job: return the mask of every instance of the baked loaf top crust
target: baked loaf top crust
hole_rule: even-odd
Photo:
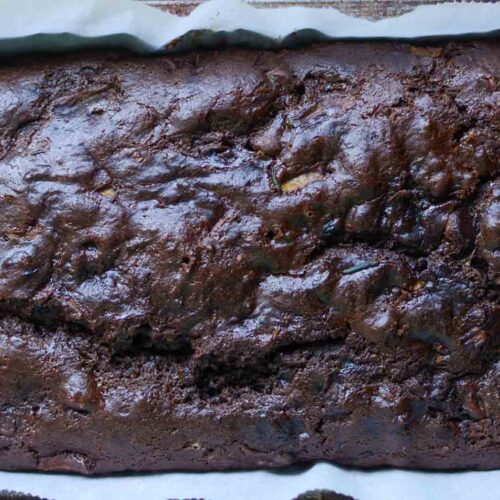
[[[273,52],[234,49],[172,57],[143,57],[122,53],[88,53],[7,60],[0,67],[0,390],[3,431],[0,427],[0,465],[5,468],[63,469],[88,473],[131,469],[256,467],[322,458],[359,466],[393,465],[430,468],[499,467],[498,365],[500,260],[500,44],[498,40],[442,44],[428,47],[391,43],[340,43]]]

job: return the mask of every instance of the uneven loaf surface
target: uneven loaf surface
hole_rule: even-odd
[[[423,47],[387,43],[318,45],[295,51],[263,52],[237,49],[172,57],[146,57],[106,52],[14,59],[0,63],[0,465],[4,469],[68,470],[87,474],[126,470],[205,469],[278,466],[321,458],[362,467],[388,465],[445,469],[499,467],[500,207],[500,41],[482,41]]]

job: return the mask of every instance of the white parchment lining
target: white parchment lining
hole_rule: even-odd
[[[93,45],[119,45],[142,51],[155,51],[164,48],[187,48],[194,43],[209,44],[214,35],[224,33],[226,43],[247,42],[270,46],[293,40],[299,32],[299,39],[308,38],[409,38],[471,34],[487,34],[500,30],[500,3],[454,3],[421,6],[399,17],[373,21],[348,16],[333,8],[318,8],[297,7],[261,9],[250,6],[239,0],[213,0],[198,6],[188,17],[178,17],[132,0],[0,0],[0,52],[65,49]],[[187,41],[178,42],[188,34]],[[248,36],[248,32],[254,33],[254,38]]]
[[[500,3],[444,4],[418,7],[415,11],[396,18],[372,21],[347,16],[334,9],[311,9],[300,7],[269,9],[256,9],[236,0],[214,0],[198,7],[188,17],[180,18],[130,0],[0,0],[0,54],[39,50],[61,50],[96,45],[123,46],[144,52],[180,48],[189,49],[191,45],[212,44],[214,39],[228,43],[244,43],[268,46],[322,36],[330,38],[407,38],[500,33]],[[0,489],[12,489],[59,500],[161,500],[172,498],[202,498],[214,500],[289,500],[308,489],[327,488],[351,495],[360,500],[466,500],[478,498],[500,499],[500,471],[447,473],[433,473],[394,470],[372,471],[345,470],[330,464],[320,463],[307,469],[287,473],[263,471],[219,473],[173,473],[95,478],[61,475],[0,472]]]

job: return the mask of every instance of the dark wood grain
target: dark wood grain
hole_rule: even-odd
[[[420,5],[426,5],[443,3],[447,0],[250,0],[249,3],[261,7],[295,6],[300,5],[320,8],[335,7],[342,11],[351,15],[359,16],[376,19],[377,18],[396,16],[409,11]],[[187,14],[197,6],[207,0],[138,0],[170,12],[183,15]],[[496,0],[486,0],[481,3],[496,3]]]

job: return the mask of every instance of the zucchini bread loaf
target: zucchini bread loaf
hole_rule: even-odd
[[[10,58],[0,62],[0,468],[91,473],[132,470],[196,470],[272,467],[319,459],[360,467],[393,466],[436,469],[491,468],[500,467],[500,304],[500,40],[413,45],[387,42],[325,44],[280,51],[229,49],[172,56],[144,56],[106,51]]]

